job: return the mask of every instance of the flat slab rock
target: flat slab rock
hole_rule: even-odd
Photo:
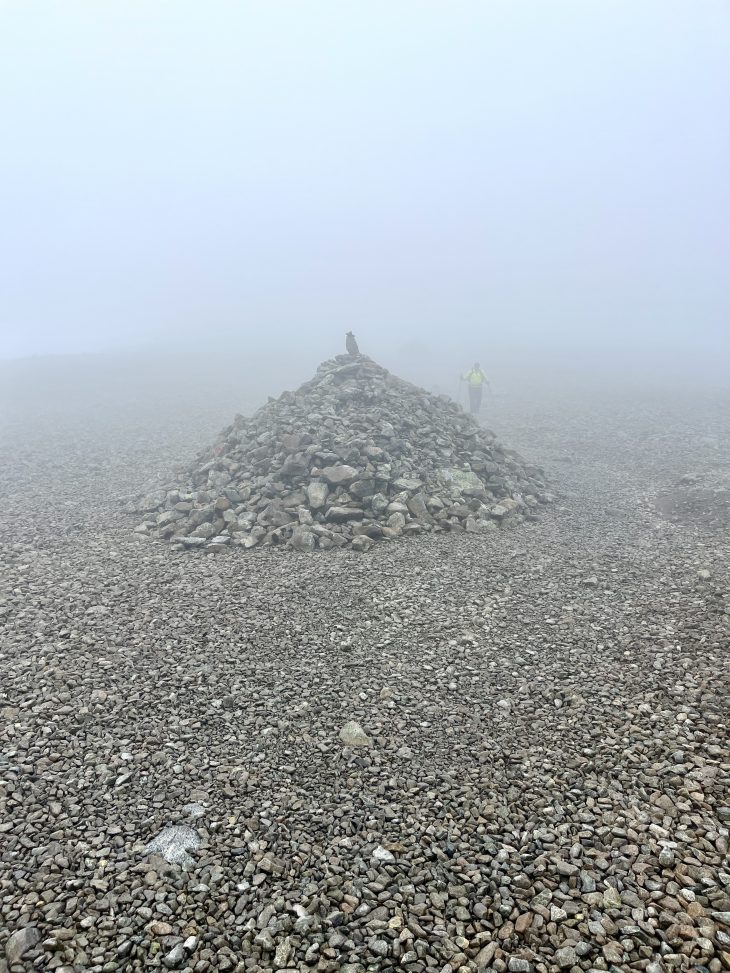
[[[168,863],[190,868],[196,860],[188,853],[197,849],[201,843],[201,839],[197,831],[186,825],[179,825],[166,827],[146,846],[146,854],[160,854]]]
[[[34,925],[29,925],[15,931],[9,938],[5,946],[5,955],[8,965],[11,966],[22,960],[25,955],[39,943],[41,938],[40,932]]]

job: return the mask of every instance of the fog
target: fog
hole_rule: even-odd
[[[730,970],[730,334],[730,0],[0,0],[0,970],[371,973]]]
[[[725,2],[464,2],[274,3],[205,4],[177,2],[8,4],[0,12],[0,106],[4,135],[0,169],[0,358],[79,353],[143,357],[163,363],[209,361],[208,377],[221,370],[278,389],[306,378],[318,361],[344,349],[344,330],[355,330],[363,351],[414,378],[450,392],[460,371],[478,358],[498,388],[568,379],[724,383],[730,360],[727,254],[730,250],[729,160],[730,10]]]

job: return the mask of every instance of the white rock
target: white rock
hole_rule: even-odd
[[[327,484],[321,481],[311,481],[306,488],[306,492],[310,507],[316,510],[324,506],[328,495],[328,489]]]
[[[340,729],[339,737],[344,744],[351,747],[368,747],[372,745],[372,742],[363,729],[356,721],[349,721]]]

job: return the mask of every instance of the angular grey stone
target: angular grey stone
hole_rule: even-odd
[[[17,930],[11,934],[6,943],[5,948],[5,953],[8,964],[11,966],[19,962],[27,952],[34,948],[40,942],[41,936],[40,931],[34,925],[29,925]]]
[[[329,491],[326,483],[318,480],[313,480],[306,486],[306,492],[310,507],[315,510],[321,509],[325,504]]]
[[[306,476],[310,470],[301,453],[295,456],[289,457],[282,466],[279,472],[280,476],[285,479],[300,478]]]
[[[578,958],[573,947],[567,946],[556,951],[554,958],[556,963],[560,969],[568,969],[578,962]]]
[[[311,531],[301,527],[298,527],[293,530],[289,543],[294,549],[303,552],[311,552],[315,550],[316,544],[316,537]]]
[[[407,502],[407,507],[410,513],[416,518],[426,520],[432,520],[426,504],[426,499],[424,495],[420,493],[409,498]]]
[[[394,855],[390,851],[379,845],[374,850],[372,854],[372,858],[381,862],[393,862],[396,860]]]
[[[375,481],[371,478],[363,478],[355,481],[348,487],[348,491],[352,497],[362,500],[367,497],[372,497],[375,489]]]
[[[346,485],[356,479],[358,472],[353,467],[346,465],[324,467],[319,473],[330,485],[335,486]]]
[[[231,543],[231,537],[228,535],[218,535],[211,540],[206,547],[207,550],[223,548]]]
[[[192,802],[185,805],[182,810],[187,816],[194,820],[204,816],[205,814],[205,806],[198,802]]]
[[[439,471],[439,475],[441,480],[450,485],[455,485],[459,492],[468,495],[480,495],[485,493],[485,488],[484,484],[477,474],[472,471],[464,470],[457,468],[444,468]]]
[[[217,532],[217,530],[213,524],[209,522],[204,522],[195,528],[190,535],[191,538],[201,538],[208,540],[215,536]]]
[[[201,838],[194,829],[186,825],[165,827],[146,847],[146,854],[159,854],[169,863],[189,867],[196,862],[188,852],[190,850],[195,850],[201,845]]]
[[[292,515],[282,507],[281,503],[275,502],[270,502],[258,516],[258,523],[264,526],[275,527],[279,527],[284,526],[292,522]]]
[[[530,903],[532,909],[545,908],[550,904],[552,897],[552,893],[549,889],[545,889],[533,897]]]
[[[372,745],[372,742],[363,729],[356,721],[348,721],[342,728],[339,733],[340,740],[346,745],[352,747],[368,747]]]
[[[419,490],[422,488],[423,484],[421,480],[416,478],[400,477],[393,481],[392,485],[396,490],[410,492]]]
[[[622,904],[621,895],[614,887],[609,885],[603,892],[603,904],[605,909],[613,909],[620,908]]]
[[[394,530],[399,531],[406,525],[406,517],[401,512],[394,512],[388,517],[387,526]]]
[[[337,506],[332,506],[327,511],[327,521],[342,522],[352,520],[362,520],[364,516],[364,512],[361,508]]]
[[[199,547],[204,546],[207,542],[206,538],[197,536],[183,536],[177,539],[187,548]]]
[[[182,944],[176,944],[162,959],[163,964],[169,969],[176,969],[183,963],[186,957],[185,949]]]
[[[274,958],[274,964],[275,968],[280,969],[286,968],[292,951],[291,943],[288,937],[285,938],[277,945]]]
[[[156,520],[157,527],[162,527],[175,522],[183,518],[183,514],[174,510],[161,513]]]

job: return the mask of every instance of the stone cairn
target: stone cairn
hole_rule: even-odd
[[[321,364],[314,377],[294,392],[285,392],[249,417],[236,416],[212,447],[201,453],[178,481],[144,496],[133,507],[146,518],[136,532],[160,537],[181,548],[224,549],[284,545],[302,552],[346,547],[366,551],[375,541],[428,532],[449,531],[481,532],[534,517],[538,506],[549,499],[542,471],[507,449],[454,402],[399,379],[365,356],[341,356]]]

